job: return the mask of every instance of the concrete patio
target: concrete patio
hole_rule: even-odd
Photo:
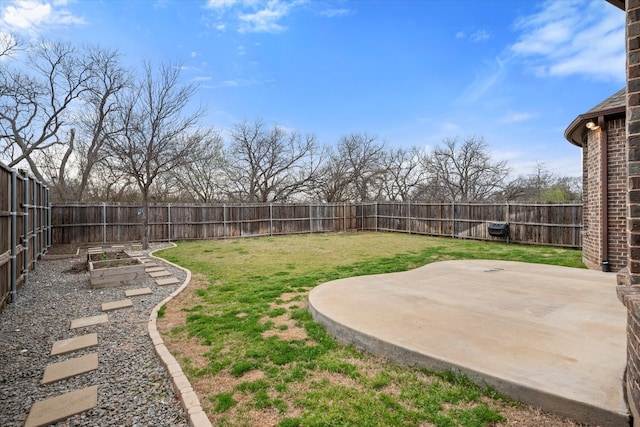
[[[309,298],[310,309],[315,319],[327,327],[328,331],[341,340],[400,363],[438,369],[453,369],[464,372],[474,379],[489,384],[510,397],[590,425],[611,426],[629,425],[629,416],[623,393],[622,380],[626,363],[626,308],[616,299],[615,274],[572,268],[502,261],[466,260],[434,263],[412,271],[385,275],[355,277],[322,284],[311,291]]]

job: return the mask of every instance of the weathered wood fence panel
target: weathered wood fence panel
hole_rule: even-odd
[[[34,178],[29,176],[24,172],[11,169],[0,163],[0,312],[7,303],[16,301],[16,292],[28,281],[28,272],[35,268],[37,262],[51,244],[50,212],[49,207],[49,190]]]
[[[510,230],[508,241],[514,242],[580,248],[582,244],[582,204],[494,203],[401,203],[380,202],[361,205],[363,229],[368,230],[400,232],[482,240],[506,240],[501,238],[490,236],[488,232],[488,223],[505,222],[509,223]]]
[[[509,222],[511,230],[508,241],[515,242],[581,248],[582,208],[581,204],[433,203],[416,203],[371,202],[358,204],[338,203],[252,204],[237,205],[187,204],[157,204],[149,207],[150,240],[159,241],[228,238],[308,233],[324,233],[362,230],[399,232],[481,240],[501,240],[488,234],[488,224],[494,222]],[[140,206],[128,204],[69,204],[52,206],[53,242],[58,243],[97,243],[137,241],[141,239],[141,224],[142,212]]]

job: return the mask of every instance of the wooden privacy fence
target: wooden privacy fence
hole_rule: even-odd
[[[46,251],[51,244],[51,220],[49,204],[49,189],[25,172],[11,169],[0,163],[0,311],[7,303],[16,301],[16,291],[28,281],[28,271],[34,269],[38,260]]]
[[[248,204],[239,205],[213,204],[154,204],[149,208],[150,241],[210,239],[309,233],[324,233],[354,231],[386,231],[485,240],[498,240],[487,233],[488,224],[494,222],[508,222],[511,228],[508,240],[513,242],[581,248],[582,206],[578,204],[538,204],[416,203],[374,202],[357,204],[344,203]],[[68,204],[52,206],[52,237],[55,244],[72,244],[140,241],[142,236],[141,223],[141,209],[138,204]]]
[[[377,202],[362,205],[362,229],[367,230],[402,232],[408,233],[479,240],[506,240],[512,242],[582,248],[582,204],[498,203],[403,203]],[[506,239],[490,236],[488,232],[488,224],[498,222],[509,223],[509,234]]]

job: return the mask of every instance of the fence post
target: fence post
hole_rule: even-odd
[[[30,253],[29,248],[29,180],[28,176],[24,170],[22,174],[23,176],[24,198],[23,209],[24,207],[23,220],[23,273],[24,277],[23,286],[27,283],[28,279],[29,263],[29,257]]]
[[[171,206],[170,202],[167,206],[168,211],[167,216],[168,214],[168,241],[171,242]]]
[[[313,207],[312,203],[309,203],[309,233],[312,234],[313,232],[313,224],[312,211],[312,207]]]
[[[376,201],[374,207],[374,231],[377,232],[378,230],[378,201]]]
[[[33,212],[32,213],[32,227],[33,241],[31,246],[32,250],[32,256],[33,268],[35,269],[37,265],[37,219],[36,192],[36,179],[32,178],[30,181],[31,185],[31,203]]]
[[[410,235],[412,233],[411,226],[411,202],[409,199],[408,204],[408,231]]]
[[[17,297],[17,196],[16,192],[17,188],[17,179],[16,172],[13,168],[11,171],[11,200],[10,207],[11,221],[10,264],[10,281],[11,291],[10,302],[15,304]]]
[[[270,222],[269,235],[272,236],[273,236],[273,207],[271,202],[269,205],[269,218]]]
[[[227,237],[227,223],[226,225],[227,219],[226,220],[227,213],[226,208],[226,204],[223,204],[223,239]]]
[[[345,232],[346,234],[347,228],[347,206],[346,202],[343,202],[343,232]]]
[[[452,201],[452,238],[455,238],[455,203],[456,202]]]
[[[505,221],[507,224],[510,223],[510,206],[509,202],[506,202],[506,216]],[[507,235],[507,243],[509,243],[510,237],[510,231]]]
[[[106,239],[107,232],[106,228],[107,228],[106,208],[106,203],[104,202],[103,201],[102,207],[103,207],[102,211],[103,223],[103,243],[106,243],[107,240]]]
[[[50,202],[50,192],[49,188],[45,188],[46,201],[47,223],[47,248],[51,247],[53,245],[52,238],[52,225],[51,220],[52,218]]]

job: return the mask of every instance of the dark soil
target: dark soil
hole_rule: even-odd
[[[129,255],[122,251],[117,252],[104,252],[97,254],[92,254],[89,256],[91,261],[103,261],[123,259],[132,259]]]
[[[81,263],[76,263],[72,265],[69,269],[63,271],[64,273],[75,274],[85,273],[88,270],[86,262],[79,262]]]
[[[65,244],[57,244],[59,245],[54,245],[47,249],[47,255],[74,255],[77,253],[78,247],[77,245]]]

